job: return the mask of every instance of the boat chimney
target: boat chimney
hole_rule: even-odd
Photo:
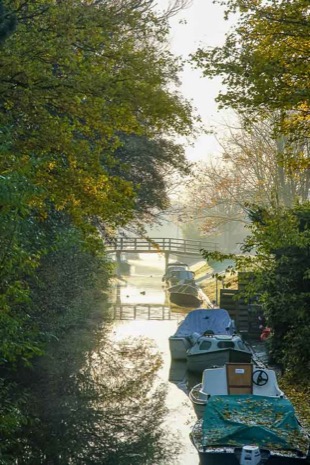
[[[252,445],[247,445],[242,447],[241,457],[240,461],[240,465],[255,465],[259,464],[261,460],[261,456],[259,447]]]

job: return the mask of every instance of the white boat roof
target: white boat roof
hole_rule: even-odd
[[[188,313],[183,321],[182,321],[173,337],[186,337],[190,335],[195,332],[202,334],[208,330],[212,330],[216,334],[231,335],[234,331],[234,327],[233,322],[230,317],[228,312],[224,309],[197,309]]]

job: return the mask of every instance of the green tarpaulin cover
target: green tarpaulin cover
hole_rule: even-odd
[[[254,444],[260,447],[268,449],[278,449],[285,450],[292,449],[299,450],[306,454],[308,447],[308,437],[298,422],[292,405],[288,399],[253,395],[224,395],[220,396],[211,396],[206,407],[202,425],[203,441],[203,445],[208,446],[216,446],[227,445],[240,446]]]

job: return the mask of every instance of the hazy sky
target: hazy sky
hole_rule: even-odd
[[[170,20],[171,30],[171,49],[173,53],[186,57],[197,49],[201,45],[207,45],[211,46],[220,45],[224,42],[224,37],[229,28],[229,23],[223,19],[223,7],[217,4],[213,4],[211,0],[193,0],[191,6],[183,10]],[[188,99],[192,100],[194,105],[197,109],[205,124],[209,128],[219,125],[224,119],[225,113],[217,111],[217,106],[215,99],[221,86],[219,79],[213,79],[203,78],[200,70],[195,70],[188,65],[181,76],[182,84],[180,89],[183,95]],[[203,135],[197,139],[193,147],[186,147],[186,153],[188,158],[193,161],[204,160],[211,159],[209,157],[220,154],[220,148],[214,136],[210,135]],[[170,0],[158,0],[159,6],[167,6]]]

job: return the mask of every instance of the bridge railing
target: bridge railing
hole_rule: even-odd
[[[112,244],[106,244],[106,249],[111,252],[114,251],[133,252],[137,251],[144,252],[176,252],[195,254],[199,253],[201,249],[205,249],[213,251],[217,250],[217,244],[213,242],[207,241],[185,239],[167,238],[150,238],[149,240],[137,237],[133,238],[116,237]]]
[[[183,315],[172,311],[170,307],[164,305],[144,304],[136,304],[132,305],[124,304],[116,304],[112,306],[113,311],[112,320],[141,320],[145,319],[150,320],[180,320]]]

